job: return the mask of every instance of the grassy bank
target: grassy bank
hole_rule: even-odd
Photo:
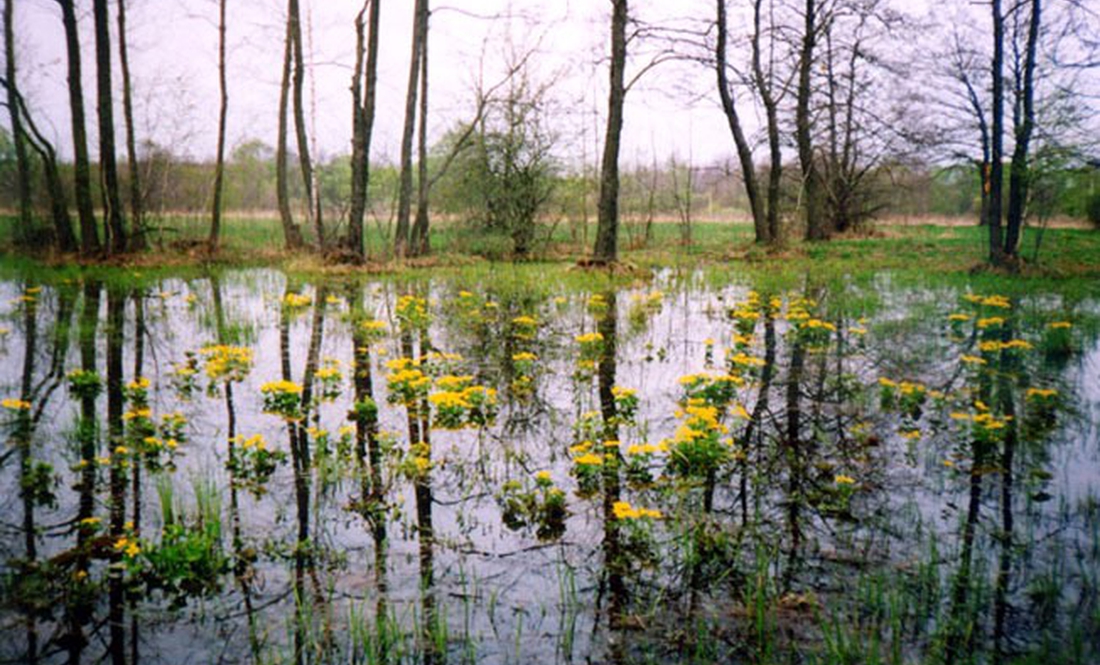
[[[777,249],[754,246],[751,226],[739,223],[700,222],[693,225],[690,243],[684,243],[679,226],[665,223],[652,225],[653,237],[645,242],[640,226],[625,225],[619,237],[623,264],[637,268],[703,268],[716,275],[731,271],[783,279],[809,273],[826,278],[866,276],[882,271],[922,278],[930,276],[997,280],[1003,277],[986,269],[986,230],[975,226],[911,225],[880,225],[867,234],[815,243],[793,242]],[[432,255],[403,265],[388,260],[387,243],[377,228],[367,231],[369,260],[365,269],[333,264],[311,253],[285,253],[277,219],[228,219],[221,251],[213,256],[195,241],[203,236],[203,220],[174,219],[155,239],[149,252],[112,259],[105,264],[81,267],[109,273],[118,268],[177,274],[214,267],[275,267],[295,273],[417,273],[429,268],[435,272],[456,269],[465,272],[491,271],[493,262],[508,262],[507,239],[474,234],[457,225],[439,224],[432,231]],[[1087,292],[1100,275],[1100,231],[1059,228],[1046,230],[1036,253],[1037,231],[1027,230],[1020,250],[1026,265],[1012,281],[1075,281]],[[556,266],[569,270],[588,253],[595,228],[591,223],[587,230],[558,225],[539,246],[530,269],[540,271]],[[74,257],[29,254],[12,243],[12,218],[0,218],[1,238],[6,238],[3,262],[7,272],[46,268],[56,274],[78,269]]]

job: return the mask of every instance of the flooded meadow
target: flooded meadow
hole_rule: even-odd
[[[778,286],[764,279],[668,270],[643,279],[559,275],[502,268],[419,277],[304,279],[261,268],[175,277],[10,274],[0,282],[0,662],[53,663],[671,663],[1091,663],[1100,659],[1100,302],[1051,287],[1007,294],[959,283],[920,284],[879,276]]]

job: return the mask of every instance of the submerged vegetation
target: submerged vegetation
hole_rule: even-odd
[[[725,266],[600,275],[541,264],[481,264],[380,278],[249,270],[136,274],[133,268],[54,269],[8,263],[0,287],[5,316],[0,342],[4,485],[2,658],[18,661],[179,660],[238,662],[657,662],[968,663],[1090,663],[1100,652],[1097,431],[1100,309],[1092,280],[844,271],[843,240],[828,258],[801,257],[784,271],[729,273]]]

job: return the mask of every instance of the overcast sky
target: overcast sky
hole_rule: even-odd
[[[430,49],[430,138],[435,138],[469,115],[479,69],[489,83],[498,78],[508,35],[517,43],[539,43],[539,77],[556,77],[555,93],[564,134],[572,138],[566,157],[594,159],[606,106],[608,2],[604,0],[513,0],[510,12],[507,0],[451,0],[433,2]],[[192,157],[213,155],[217,120],[217,0],[127,0],[138,139],[150,139]],[[713,74],[704,67],[673,65],[646,77],[628,97],[623,159],[648,162],[653,152],[663,158],[673,153],[702,163],[732,155],[732,141],[714,95],[698,98],[713,88]],[[285,0],[229,0],[229,144],[255,138],[274,144],[285,10]],[[347,152],[350,135],[350,69],[354,60],[353,18],[361,6],[361,0],[301,0],[312,95],[307,95],[317,145],[322,157]],[[56,0],[16,0],[20,82],[40,123],[56,138],[64,154],[71,154],[63,29]],[[383,0],[380,42],[379,106],[373,154],[375,159],[397,159],[410,51],[413,0]],[[80,2],[85,95],[92,148],[95,153],[94,50],[90,2]],[[657,21],[671,11],[684,12],[693,2],[649,2],[633,2],[632,10],[644,18]],[[477,17],[511,14],[511,20]]]
[[[507,43],[538,45],[536,78],[554,81],[555,119],[565,142],[559,150],[567,161],[596,163],[606,108],[608,28],[611,3],[607,0],[431,0],[429,141],[471,115],[474,85],[480,74],[489,83],[499,79]],[[193,158],[209,158],[214,154],[217,122],[217,0],[127,0],[138,139],[153,141]],[[697,164],[731,160],[735,152],[726,121],[719,109],[712,70],[696,63],[669,63],[646,75],[627,97],[622,160],[647,164],[655,153],[660,161],[674,154]],[[229,0],[229,146],[254,138],[274,145],[286,0]],[[350,152],[350,76],[354,58],[353,20],[363,0],[300,0],[305,24],[309,121],[321,159]],[[21,86],[38,121],[66,156],[71,154],[64,37],[57,0],[16,0],[16,30]],[[397,161],[408,72],[413,0],[382,0],[378,111],[371,159]],[[712,17],[713,0],[631,0],[631,14],[653,25],[696,27]],[[79,1],[84,87],[91,150],[95,154],[95,70],[91,1]],[[982,35],[985,15],[961,0],[934,9],[940,18]],[[905,48],[918,53],[934,31],[919,32],[891,47],[893,57],[906,59]],[[743,33],[748,2],[732,3],[730,23],[733,36]],[[917,16],[927,10],[925,0],[896,0],[893,5]],[[758,123],[750,104],[742,103],[743,119],[751,130]],[[627,77],[649,60],[645,54],[634,53]]]

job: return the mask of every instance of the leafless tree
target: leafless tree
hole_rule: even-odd
[[[218,47],[219,107],[217,143],[215,163],[213,200],[211,214],[211,222],[208,243],[211,249],[216,250],[220,241],[225,165],[225,149],[228,107],[229,106],[226,63],[226,0],[219,0]]]
[[[353,128],[351,161],[352,175],[352,187],[348,227],[342,245],[354,260],[361,261],[365,258],[363,242],[363,221],[368,199],[370,148],[376,109],[376,104],[380,11],[380,0],[366,0],[355,21],[356,37],[356,60],[351,87],[353,102]],[[368,31],[365,38],[364,30]]]
[[[424,44],[427,39],[428,0],[416,0],[414,7],[414,24],[411,45],[410,65],[401,146],[400,180],[397,217],[394,241],[394,253],[399,258],[403,258],[410,253],[411,230],[410,225],[412,198],[413,172],[412,153],[417,113],[417,97],[419,90],[419,79],[422,67],[421,60],[424,54]]]
[[[595,264],[609,264],[617,261],[619,174],[619,153],[623,121],[623,108],[626,89],[624,77],[627,54],[627,40],[626,31],[629,14],[627,0],[612,0],[611,41],[611,55],[609,71],[609,86],[608,113],[601,167],[599,197],[597,207],[598,212],[597,235],[593,259]]]
[[[100,253],[101,249],[91,192],[90,174],[87,144],[87,137],[82,80],[81,53],[77,20],[75,8],[75,0],[57,0],[62,12],[62,19],[66,36],[66,43],[70,113],[74,151],[74,174],[76,201],[80,224],[81,250],[85,257]]]
[[[98,118],[100,163],[106,223],[109,235],[109,246],[112,253],[121,253],[127,250],[127,237],[119,188],[115,143],[110,37],[110,26],[107,0],[93,0],[97,83],[97,114]]]
[[[140,171],[135,144],[134,118],[126,16],[127,0],[118,0],[117,21],[120,70],[123,96],[122,101],[126,140],[128,167],[131,226],[130,244],[132,249],[138,250],[147,248],[147,240],[144,219]]]
[[[19,107],[16,70],[14,34],[14,13],[13,0],[5,0],[3,11],[3,24],[5,44],[6,75],[7,102],[12,130],[12,138],[15,150],[17,171],[18,211],[18,232],[26,243],[31,241],[32,228],[30,168],[26,149],[27,145]]]

